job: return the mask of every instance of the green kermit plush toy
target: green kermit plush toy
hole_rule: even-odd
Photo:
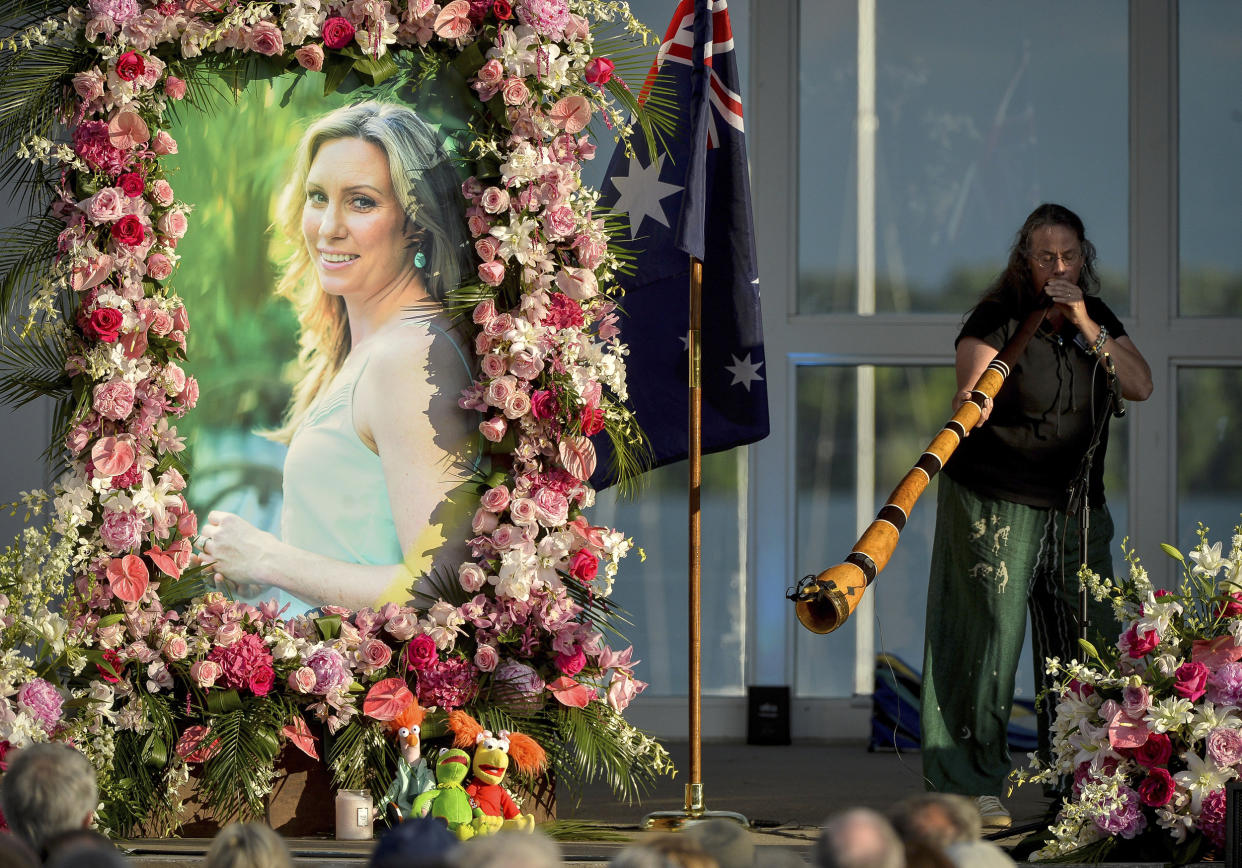
[[[418,796],[413,801],[411,812],[413,816],[420,817],[429,815],[445,820],[449,828],[462,842],[483,831],[483,812],[473,805],[462,784],[471,769],[471,758],[466,752],[458,749],[450,749],[442,752],[436,761],[436,787]]]

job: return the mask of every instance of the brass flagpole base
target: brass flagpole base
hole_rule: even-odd
[[[703,783],[692,783],[685,786],[685,808],[681,811],[660,811],[650,813],[644,816],[640,824],[642,829],[650,831],[679,831],[694,825],[711,820],[721,819],[733,822],[745,828],[749,828],[750,822],[744,815],[730,811],[710,811],[705,808],[703,794]]]

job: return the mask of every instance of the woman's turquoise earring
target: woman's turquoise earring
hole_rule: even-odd
[[[416,268],[421,269],[425,267],[426,263],[426,256],[421,250],[415,254],[413,261]]]

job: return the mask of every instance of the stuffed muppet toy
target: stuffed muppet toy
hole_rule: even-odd
[[[490,829],[480,809],[474,805],[461,783],[470,773],[470,755],[460,749],[448,749],[440,753],[437,759],[435,788],[419,795],[413,801],[410,815],[417,817],[430,816],[442,819],[459,840],[464,841]]]
[[[483,821],[491,832],[500,828],[533,831],[536,822],[532,814],[522,814],[507,791],[500,785],[511,764],[523,773],[538,774],[546,764],[546,753],[534,739],[521,733],[502,731],[497,735],[485,730],[474,718],[462,711],[454,711],[449,714],[448,725],[455,735],[454,745],[459,748],[474,748],[472,766],[473,778],[464,790],[487,818]]]
[[[389,805],[394,809],[400,821],[411,816],[413,801],[418,796],[435,788],[435,781],[425,759],[421,755],[420,729],[425,716],[425,710],[414,700],[395,718],[388,723],[389,732],[396,737],[404,761],[398,764],[396,776],[377,808],[383,812]]]

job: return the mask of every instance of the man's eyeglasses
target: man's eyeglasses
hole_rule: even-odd
[[[1039,268],[1047,270],[1051,269],[1057,264],[1058,260],[1064,263],[1066,267],[1072,268],[1079,262],[1082,256],[1081,251],[1074,250],[1059,254],[1048,252],[1044,252],[1033,255],[1032,259]]]

